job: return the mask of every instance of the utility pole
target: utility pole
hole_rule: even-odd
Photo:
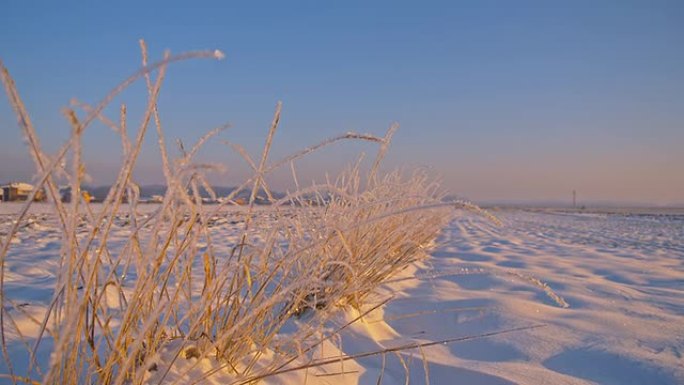
[[[573,208],[576,208],[576,190],[573,190]]]

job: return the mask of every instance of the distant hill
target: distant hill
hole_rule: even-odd
[[[141,198],[150,198],[156,195],[163,196],[166,192],[167,187],[164,185],[142,185],[140,188],[140,194]],[[104,201],[112,186],[110,185],[106,185],[104,186],[83,186],[82,189],[88,191],[95,200],[96,201]],[[237,187],[217,186],[212,186],[217,198],[225,197],[231,194]],[[240,191],[235,198],[241,198],[248,201],[251,191],[251,189]],[[265,199],[266,193],[262,190],[260,190],[257,195],[257,199],[256,203],[260,204],[267,203]],[[286,195],[279,192],[271,191],[272,195],[277,199],[284,197]],[[204,198],[211,198],[208,192],[207,192],[202,189],[200,195]]]

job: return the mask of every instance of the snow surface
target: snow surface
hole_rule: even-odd
[[[342,332],[341,338],[328,341],[315,353],[321,357],[361,354],[403,345],[472,336],[525,327],[535,328],[433,346],[342,361],[314,369],[292,372],[264,380],[269,384],[379,384],[400,384],[408,378],[411,384],[485,384],[684,384],[684,214],[660,215],[620,213],[580,213],[512,210],[494,211],[504,224],[499,227],[476,215],[461,213],[439,236],[429,259],[405,270],[380,288],[371,301],[391,300]],[[40,318],[51,298],[58,261],[60,235],[48,206],[34,205],[28,222],[14,239],[6,263],[6,296],[16,305],[11,310],[23,335],[31,337],[38,329],[26,317]],[[166,378],[166,382],[189,383],[214,365],[208,360],[185,375],[182,361]],[[0,204],[0,236],[4,236],[21,206],[7,203]],[[223,232],[227,249],[234,240],[238,224],[229,218],[216,224],[212,231]],[[10,353],[20,367],[26,356],[13,328],[8,328]],[[332,330],[359,315],[355,310],[340,311],[327,330]],[[220,372],[201,383],[224,384],[232,382],[233,376]],[[113,239],[126,240],[125,226],[120,226]],[[40,346],[46,354],[38,358],[46,362],[50,347],[49,340]],[[150,374],[149,383],[156,383],[155,373]],[[2,363],[0,373],[7,372]]]

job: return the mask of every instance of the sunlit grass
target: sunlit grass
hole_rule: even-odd
[[[303,358],[328,336],[321,332],[323,323],[338,309],[346,307],[362,308],[370,294],[390,276],[425,255],[424,251],[451,215],[439,184],[422,172],[380,172],[380,165],[397,126],[392,126],[384,137],[347,133],[296,152],[280,161],[268,159],[282,107],[278,104],[258,163],[240,146],[231,144],[254,171],[221,205],[203,205],[202,190],[213,193],[205,175],[212,167],[194,162],[197,153],[219,130],[211,131],[175,160],[170,158],[156,101],[169,63],[194,58],[222,58],[219,50],[166,56],[158,63],[148,64],[146,47],[142,41],[143,67],[94,106],[78,102],[64,112],[73,129],[70,138],[53,157],[45,153],[9,73],[0,62],[3,83],[25,136],[39,175],[35,191],[45,188],[61,230],[60,268],[46,317],[35,320],[41,330],[37,339],[20,338],[30,355],[26,373],[16,373],[8,348],[7,330],[14,327],[11,299],[2,294],[2,351],[9,372],[5,376],[15,381],[54,384],[139,384],[152,376],[161,383],[179,360],[210,358],[217,365],[203,375],[208,378],[216,371],[232,372],[236,381],[261,378]],[[82,159],[82,136],[94,120],[101,120],[120,133],[123,160],[115,183],[104,202],[96,206],[80,198],[85,166]],[[301,186],[296,177],[295,163],[310,153],[341,140],[358,140],[378,143],[379,150],[370,168],[356,162],[334,180],[312,186]],[[151,124],[156,132],[167,190],[162,202],[151,215],[141,215],[137,209],[139,190],[131,177]],[[142,122],[130,138],[125,105],[114,120],[102,114],[115,95],[140,78],[147,84],[148,100]],[[239,192],[249,191],[249,200],[240,212],[244,218],[230,253],[217,252],[214,245],[226,242],[211,224],[232,212]],[[291,167],[296,190],[283,198],[274,198],[265,177],[279,167]],[[4,286],[4,269],[11,242],[32,203],[30,198],[10,232],[2,242],[0,284]],[[123,246],[110,246],[113,225],[126,216],[127,240]],[[61,202],[56,182],[67,179],[74,198],[67,205]],[[52,339],[52,351],[48,363],[35,356],[42,341]],[[284,326],[297,320],[297,330],[286,339],[278,338]],[[257,195],[264,194],[270,205],[256,206]],[[165,360],[157,359],[163,349]]]

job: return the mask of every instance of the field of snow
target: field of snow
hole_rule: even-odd
[[[446,384],[462,379],[460,383],[493,384],[519,383],[526,384],[684,384],[684,216],[580,214],[512,210],[494,213],[504,222],[499,228],[471,216],[455,220],[439,239],[440,244],[426,265],[414,274],[426,278],[400,292],[400,298],[384,308],[385,321],[398,336],[437,340],[530,325],[546,325],[535,329],[426,349],[433,383]],[[417,365],[412,383],[423,383],[421,371]],[[483,307],[479,310],[457,310],[468,307]],[[394,374],[401,380],[401,370]]]
[[[407,269],[382,286],[371,303],[388,301],[321,346],[316,353],[322,358],[339,358],[338,362],[307,370],[298,370],[265,379],[267,384],[400,384],[407,380],[412,384],[586,384],[684,384],[684,214],[579,213],[512,209],[492,212],[503,222],[500,227],[474,214],[460,213],[437,239],[428,259]],[[40,318],[51,298],[60,247],[59,231],[47,205],[33,205],[28,224],[22,227],[11,248],[5,264],[5,307],[16,316],[18,328],[8,327],[8,350],[19,368],[26,363],[15,328],[29,338],[38,329],[28,318]],[[197,373],[212,367],[211,361],[196,366],[196,371],[182,376],[178,367],[164,379],[169,383],[230,383],[232,377],[221,373],[202,381]],[[240,212],[228,213],[211,230],[224,233],[225,247],[235,241],[236,227],[240,222]],[[0,203],[0,236],[3,240],[20,206]],[[340,312],[323,330],[334,330],[359,316],[355,310]],[[405,346],[444,340],[456,340],[409,350]],[[126,240],[124,217],[113,239]],[[45,356],[37,358],[45,363],[50,343],[44,343]],[[157,383],[158,375],[152,372],[148,383]],[[2,363],[0,373],[7,371]],[[155,208],[143,205],[144,210]]]

